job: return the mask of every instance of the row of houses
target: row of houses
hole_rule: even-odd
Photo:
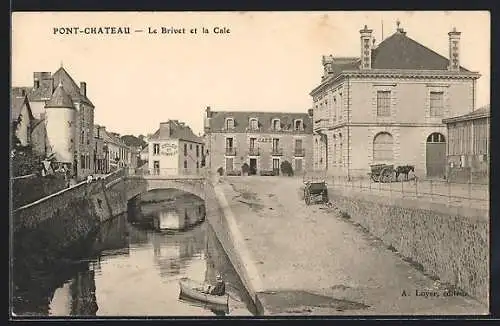
[[[94,106],[87,95],[87,84],[83,82],[78,86],[62,65],[55,73],[45,72],[33,72],[33,86],[27,87],[12,87],[11,92],[11,123],[14,128],[14,134],[17,138],[21,146],[31,145],[34,151],[41,155],[54,158],[57,164],[64,166],[79,180],[83,179],[92,174],[106,174],[120,167],[135,165],[135,153],[120,139],[120,135],[106,130],[105,126],[100,126],[94,123]]]
[[[396,31],[377,45],[371,29],[366,26],[360,30],[360,55],[355,57],[341,57],[326,55],[322,57],[323,73],[320,83],[310,93],[314,107],[303,113],[238,111],[215,111],[207,107],[204,117],[204,139],[196,137],[188,127],[177,121],[162,122],[159,129],[149,140],[147,155],[150,169],[172,173],[190,173],[201,166],[200,159],[206,160],[206,167],[215,173],[221,170],[228,174],[240,170],[245,162],[250,168],[249,174],[256,174],[260,171],[278,171],[282,162],[289,161],[296,173],[313,170],[325,171],[330,175],[339,175],[349,177],[366,176],[373,164],[414,165],[416,175],[432,178],[446,178],[461,181],[470,180],[472,175],[487,181],[489,173],[489,137],[490,111],[489,106],[476,110],[477,80],[481,75],[460,66],[460,33],[455,28],[448,33],[449,57],[444,57],[409,37],[398,21]]]

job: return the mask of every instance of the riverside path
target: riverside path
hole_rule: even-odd
[[[405,315],[422,314],[437,315],[460,314],[487,314],[487,307],[465,295],[442,296],[444,285],[429,278],[395,253],[386,248],[381,241],[371,236],[354,223],[343,219],[339,214],[323,205],[306,206],[302,198],[302,180],[298,178],[253,176],[249,177],[226,177],[216,185],[226,198],[245,247],[245,265],[257,281],[255,291],[266,315]],[[437,298],[433,293],[441,294]]]

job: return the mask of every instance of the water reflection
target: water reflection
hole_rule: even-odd
[[[85,245],[84,255],[67,261],[63,268],[38,270],[30,270],[31,286],[23,293],[14,310],[19,315],[33,314],[59,316],[193,316],[236,315],[251,315],[254,310],[242,285],[209,224],[205,222],[188,231],[169,234],[130,224],[125,214],[102,225],[98,233],[87,241]],[[230,296],[230,304],[229,311],[225,311],[199,303],[179,299],[179,280],[184,276],[200,282],[214,282],[217,271],[223,275],[227,283],[226,289]],[[33,284],[51,284],[41,289]]]

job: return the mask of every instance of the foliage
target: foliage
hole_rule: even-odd
[[[125,135],[121,137],[121,139],[127,146],[132,147],[138,147],[142,148],[147,144],[145,140],[144,142],[144,136],[141,135],[138,137],[131,135]],[[142,139],[139,137],[142,136]]]
[[[13,148],[11,159],[11,168],[13,177],[18,176],[27,175],[40,172],[41,167],[41,162],[44,158],[44,156],[39,154],[31,148],[31,146],[18,146]]]
[[[221,167],[220,166],[217,170],[217,172],[221,177],[223,175],[224,171],[225,170]]]
[[[285,160],[281,164],[281,171],[283,175],[293,176],[293,169],[291,163]]]
[[[241,176],[241,171],[238,171],[234,170],[232,171],[227,171],[226,174],[228,176]]]
[[[242,173],[246,174],[248,173],[250,169],[249,165],[245,162],[241,167]]]
[[[260,170],[260,175],[263,176],[273,176],[277,175],[276,171],[272,170]]]

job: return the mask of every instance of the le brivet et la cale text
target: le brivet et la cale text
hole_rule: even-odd
[[[179,35],[186,34],[231,34],[231,29],[225,26],[205,27],[171,27],[161,26],[153,27],[149,26],[144,28],[137,28],[113,26],[63,26],[59,27],[53,27],[53,35],[93,35],[124,34],[142,33],[145,34]]]

